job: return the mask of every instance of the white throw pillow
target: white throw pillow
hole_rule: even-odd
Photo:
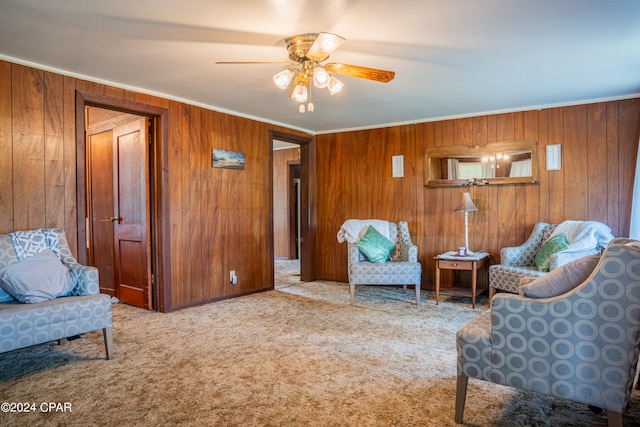
[[[46,249],[20,262],[19,262],[0,269],[0,287],[20,302],[27,303],[35,303],[52,299],[68,294],[74,288],[74,281],[67,267],[63,265],[56,255],[50,249]]]

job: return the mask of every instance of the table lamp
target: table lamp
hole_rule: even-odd
[[[478,208],[474,204],[471,198],[470,193],[466,192],[461,194],[460,203],[453,212],[464,212],[465,216],[465,249],[464,253],[467,255],[474,255],[469,249],[468,238],[468,216],[469,212],[477,212]]]

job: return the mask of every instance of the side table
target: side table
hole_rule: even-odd
[[[472,301],[472,308],[475,308],[475,302],[476,296],[485,291],[488,284],[488,268],[490,257],[488,253],[484,252],[474,252],[473,255],[462,256],[458,256],[456,252],[449,252],[433,257],[436,261],[436,274],[435,278],[436,284],[436,304],[438,304],[440,292],[444,295],[471,297]],[[453,287],[440,291],[440,270],[456,270],[471,271],[471,288],[455,286],[455,282]],[[484,267],[484,273],[486,277],[485,288],[477,289],[477,272]]]

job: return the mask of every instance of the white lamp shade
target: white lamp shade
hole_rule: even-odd
[[[331,95],[333,95],[337,93],[341,90],[344,85],[343,83],[336,78],[332,76],[330,80],[329,85],[327,86],[329,91]]]
[[[319,88],[323,88],[330,84],[331,77],[325,69],[320,66],[316,66],[313,71],[313,77],[314,85]]]
[[[291,96],[295,101],[302,102],[306,102],[308,98],[308,92],[307,88],[305,84],[298,84],[295,88]]]
[[[474,204],[471,198],[470,193],[466,192],[464,193],[460,193],[459,203],[454,210],[456,212],[475,212],[479,210]]]
[[[273,80],[277,87],[281,89],[285,89],[289,84],[293,76],[293,71],[289,69],[287,69],[278,73],[273,76]]]

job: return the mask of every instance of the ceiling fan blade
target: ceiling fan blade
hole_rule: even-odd
[[[290,61],[288,62],[246,62],[230,61],[224,62],[226,61],[216,61],[215,64],[230,65],[228,64],[235,65],[262,65],[266,64],[281,65],[296,65],[296,63]]]
[[[347,76],[367,79],[386,83],[392,80],[395,76],[395,72],[391,71],[377,69],[353,65],[334,63],[329,63],[324,66],[330,72]]]
[[[320,33],[307,53],[307,58],[316,61],[322,61],[329,57],[329,55],[339,48],[341,46],[345,39],[335,34],[323,32]]]

